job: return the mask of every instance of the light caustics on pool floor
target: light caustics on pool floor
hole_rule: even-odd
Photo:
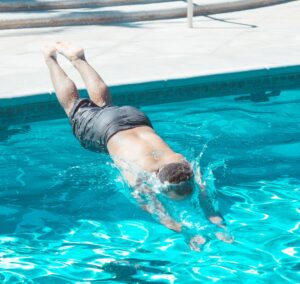
[[[0,132],[1,172],[0,189],[0,283],[87,283],[95,281],[126,283],[294,283],[300,282],[300,203],[299,198],[300,184],[299,180],[300,164],[300,134],[299,91],[288,91],[261,104],[248,101],[236,101],[234,97],[212,98],[142,107],[152,120],[156,130],[176,150],[185,154],[190,161],[199,161],[203,172],[212,172],[221,210],[235,239],[233,244],[226,244],[213,238],[206,244],[201,253],[192,252],[185,243],[184,238],[160,225],[127,198],[118,172],[111,164],[109,157],[104,154],[96,154],[82,149],[72,135],[67,119],[62,119],[16,126]]]

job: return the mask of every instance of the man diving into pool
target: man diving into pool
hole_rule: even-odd
[[[48,45],[43,48],[44,57],[50,72],[51,79],[59,102],[70,120],[74,134],[80,142],[82,146],[91,150],[99,151],[106,150],[122,173],[125,179],[133,190],[132,194],[144,209],[153,215],[157,216],[160,222],[167,227],[177,232],[181,232],[185,229],[180,222],[175,221],[156,197],[156,193],[149,185],[145,186],[144,179],[150,177],[156,180],[161,184],[161,191],[171,199],[176,200],[183,199],[191,194],[193,190],[194,174],[191,165],[182,155],[173,151],[155,132],[149,119],[142,111],[130,106],[112,106],[112,101],[108,88],[101,77],[86,60],[83,49],[65,42],[58,42],[52,45]],[[84,81],[90,99],[80,99],[76,86],[59,65],[57,59],[57,52],[66,57],[78,71]],[[224,228],[224,221],[220,214],[215,210],[206,195],[205,189],[202,185],[201,194],[203,207],[209,220],[218,226]],[[199,250],[199,246],[205,242],[205,238],[198,235],[189,239],[189,246],[195,250]],[[149,202],[144,202],[145,194]],[[222,236],[216,236],[225,241]]]

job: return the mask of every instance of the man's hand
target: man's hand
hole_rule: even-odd
[[[189,240],[189,247],[193,250],[197,252],[200,252],[200,249],[201,245],[205,244],[206,240],[205,238],[199,235],[197,235],[193,237]]]

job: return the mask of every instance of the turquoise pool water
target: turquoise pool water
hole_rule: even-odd
[[[184,237],[165,228],[154,220],[127,197],[119,172],[112,166],[110,158],[104,154],[96,154],[82,149],[72,135],[67,119],[62,119],[15,126],[0,132],[0,173],[0,283],[214,283],[300,283],[300,277],[300,120],[300,91],[285,91],[266,102],[257,103],[247,100],[238,100],[234,97],[211,98],[141,107],[151,119],[158,133],[176,150],[183,153],[191,162],[199,163],[212,190],[214,189],[220,208],[235,239],[234,244],[227,244],[212,238],[199,253],[191,251],[184,241]]]

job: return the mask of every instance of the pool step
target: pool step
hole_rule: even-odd
[[[19,1],[0,0],[0,6],[3,10],[10,3],[15,5],[15,12],[0,12],[0,30],[8,29],[67,26],[86,25],[111,24],[129,22],[146,21],[187,17],[187,5],[186,1],[180,0],[173,1],[151,0],[96,0],[92,1],[88,0],[66,0],[62,1],[56,0],[48,1],[44,0],[36,1],[31,0]],[[205,15],[223,13],[256,8],[289,2],[294,0],[240,0],[233,0],[220,3],[219,1],[209,4],[207,0],[201,0],[194,3],[202,3],[194,6],[194,15]],[[48,5],[47,9],[54,8],[50,11],[46,10],[47,6],[37,11],[32,5]],[[102,6],[92,8],[88,6],[93,4],[94,5],[104,4]],[[27,4],[24,3],[28,3],[27,12],[21,11]],[[73,9],[67,8],[67,5],[76,5]],[[106,7],[104,3],[109,4],[110,1],[110,6]],[[61,7],[61,9],[55,9],[54,7]]]

